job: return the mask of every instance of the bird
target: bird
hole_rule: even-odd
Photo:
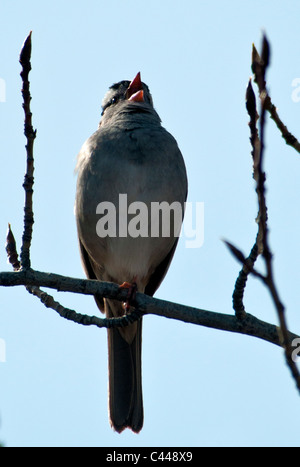
[[[75,213],[81,261],[87,278],[112,282],[128,288],[128,293],[134,291],[153,296],[167,273],[176,248],[183,219],[188,189],[186,166],[181,152],[175,139],[162,125],[161,120],[155,109],[149,87],[142,81],[140,71],[132,81],[123,80],[112,85],[103,99],[101,118],[97,129],[85,142],[78,153],[76,166],[77,180],[75,202]],[[108,339],[108,408],[110,426],[120,434],[126,427],[138,434],[143,427],[144,417],[142,386],[142,318],[125,327],[115,327],[107,329]],[[99,310],[109,318],[122,316],[132,308],[130,299],[125,307],[121,302],[94,295]],[[121,209],[120,196],[127,202],[127,210]],[[170,211],[157,209],[168,206]],[[174,214],[177,207],[179,214]]]

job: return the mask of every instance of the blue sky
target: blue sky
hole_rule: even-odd
[[[35,269],[84,278],[79,257],[73,209],[76,179],[74,173],[76,156],[82,144],[97,127],[100,117],[100,105],[107,88],[116,81],[133,78],[139,70],[151,90],[155,106],[165,127],[176,137],[185,159],[189,181],[189,202],[204,202],[205,219],[203,247],[189,250],[181,240],[168,275],[155,296],[160,298],[218,312],[232,313],[231,296],[239,266],[220,240],[225,237],[248,254],[255,239],[257,204],[252,177],[248,122],[244,101],[245,91],[251,72],[251,48],[254,41],[259,49],[263,29],[268,36],[272,49],[271,66],[268,73],[268,88],[282,118],[290,130],[300,137],[299,124],[300,102],[295,99],[297,88],[291,84],[300,76],[299,2],[295,1],[202,1],[156,0],[147,2],[86,0],[40,2],[32,0],[27,2],[2,0],[0,10],[0,78],[6,83],[5,102],[0,102],[1,211],[0,232],[4,246],[7,225],[10,221],[19,246],[23,227],[23,182],[25,159],[19,54],[24,39],[31,29],[33,41],[31,83],[33,123],[36,128],[34,204],[35,219],[32,249],[32,265]],[[200,327],[153,316],[145,316],[143,336],[143,377],[145,424],[139,436],[128,431],[118,435],[109,428],[107,413],[107,350],[105,330],[82,327],[62,319],[21,288],[0,289],[0,337],[6,343],[6,363],[0,363],[0,441],[11,446],[299,446],[300,399],[280,349],[258,339]],[[299,155],[285,144],[269,117],[266,128],[266,165],[271,249],[274,253],[275,280],[286,308],[289,327],[296,334],[300,329],[298,247],[300,231],[299,210]],[[263,320],[277,324],[277,317],[268,293],[256,279],[250,278],[245,297],[247,311]],[[88,314],[98,314],[93,298],[51,291],[66,306]],[[3,248],[0,257],[0,270],[9,270]]]

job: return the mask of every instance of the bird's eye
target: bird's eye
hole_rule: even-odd
[[[100,115],[103,115],[104,111],[109,107],[112,105],[116,104],[119,100],[119,97],[117,96],[112,97],[103,108],[102,110],[102,114]]]

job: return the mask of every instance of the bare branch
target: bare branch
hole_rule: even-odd
[[[250,271],[253,272],[253,268],[258,255],[262,252],[261,239],[261,233],[259,228],[255,243],[247,259],[242,260],[243,266],[237,278],[232,296],[233,304],[233,308],[235,311],[237,317],[241,318],[245,316],[246,312],[243,301],[245,288]],[[255,94],[254,93],[250,78],[246,92],[246,108],[250,119],[249,123],[250,133],[250,141],[252,148],[251,154],[253,161],[253,176],[256,181],[257,179],[257,173],[255,161],[260,148],[260,144],[257,126],[257,121],[259,117],[257,111]],[[226,245],[230,247],[229,241]]]
[[[278,315],[280,326],[280,332],[282,336],[282,344],[284,348],[286,360],[297,386],[300,392],[300,374],[296,365],[292,358],[293,350],[285,317],[285,310],[274,281],[272,254],[269,245],[268,237],[267,214],[267,209],[265,193],[265,183],[266,177],[263,170],[264,150],[265,113],[271,109],[272,104],[266,89],[266,73],[270,60],[270,47],[265,35],[263,39],[261,57],[258,53],[254,45],[252,51],[252,69],[259,89],[261,105],[259,119],[259,133],[256,127],[257,116],[255,96],[250,82],[249,82],[246,95],[246,106],[250,119],[249,127],[250,125],[253,163],[253,176],[256,183],[256,190],[258,201],[258,214],[257,218],[258,228],[258,232],[254,246],[248,258],[246,258],[240,250],[229,242],[225,242],[234,256],[243,264],[243,268],[238,276],[233,293],[233,303],[237,318],[244,319],[247,317],[243,303],[243,296],[246,283],[249,272],[260,278],[267,287],[270,293]],[[265,261],[266,269],[266,275],[263,275],[254,270],[253,266],[258,254],[262,254]]]
[[[265,86],[265,74],[267,66],[269,62],[269,46],[265,35],[263,39],[262,56],[260,66],[254,67],[260,92],[261,107],[260,118],[260,151],[257,163],[257,185],[256,189],[258,197],[259,209],[259,224],[262,232],[263,256],[265,261],[267,273],[264,282],[267,286],[269,290],[278,314],[285,352],[286,361],[295,380],[298,389],[300,392],[300,375],[296,364],[292,358],[292,354],[293,350],[289,338],[289,333],[285,317],[285,309],[274,282],[273,265],[273,259],[268,240],[267,213],[265,194],[265,174],[263,170],[264,144],[265,113],[269,105],[269,98]],[[267,48],[268,53],[265,52]]]
[[[132,320],[138,319],[141,315],[151,314],[220,330],[243,334],[262,339],[278,346],[282,346],[282,339],[280,330],[277,326],[264,322],[249,314],[242,320],[234,316],[191,307],[154,298],[138,292],[133,305],[137,310],[137,315],[130,314]],[[120,287],[114,283],[72,278],[28,269],[17,272],[0,272],[0,286],[38,286],[50,288],[60,291],[77,293],[89,295],[97,295],[125,302],[127,297],[127,290]],[[66,313],[57,308],[60,315],[75,322],[86,325],[94,325],[98,327],[106,327],[124,325],[128,324],[128,317],[121,318],[103,319],[91,316],[81,315],[72,310],[66,309]],[[289,332],[289,339],[291,343],[298,335]]]
[[[32,205],[33,190],[34,176],[33,178],[34,170],[33,145],[36,137],[36,130],[33,130],[32,121],[32,114],[30,108],[31,95],[30,94],[30,85],[28,77],[31,69],[31,31],[24,43],[21,51],[19,60],[22,67],[21,75],[23,86],[22,90],[23,100],[23,107],[25,116],[24,133],[27,139],[26,150],[27,156],[26,167],[26,171],[23,185],[25,192],[24,223],[24,228],[22,240],[21,257],[21,268],[30,268],[30,249],[34,219]]]
[[[34,219],[32,205],[34,174],[33,145],[37,130],[33,130],[28,76],[31,69],[31,32],[24,43],[20,56],[20,62],[22,66],[23,96],[23,105],[25,116],[25,135],[27,139],[26,151],[27,157],[26,172],[23,186],[25,190],[24,227],[21,254],[21,261],[19,261],[16,245],[10,226],[8,230],[6,248],[8,259],[16,272],[0,272],[0,287],[25,286],[28,292],[39,298],[45,306],[56,311],[61,317],[86,326],[93,325],[102,328],[117,326],[125,326],[139,319],[144,315],[152,314],[220,330],[249,335],[285,348],[286,359],[300,390],[300,377],[296,366],[291,357],[293,340],[300,337],[288,331],[285,320],[284,309],[273,280],[272,256],[268,243],[267,212],[265,197],[265,175],[263,171],[264,132],[265,112],[271,110],[271,102],[266,90],[265,74],[269,59],[269,44],[264,36],[261,58],[253,47],[253,71],[260,90],[261,109],[259,134],[256,126],[258,115],[257,116],[255,96],[250,82],[247,89],[246,105],[250,117],[249,128],[250,126],[253,163],[259,209],[257,220],[259,227],[255,244],[247,259],[242,252],[229,242],[225,242],[232,253],[243,265],[235,287],[235,297],[238,301],[235,305],[236,316],[199,309],[153,298],[141,293],[136,294],[129,312],[118,318],[102,318],[84,315],[63,306],[50,295],[39,288],[45,287],[61,291],[100,296],[125,302],[127,298],[127,291],[116,284],[94,280],[77,279],[33,270],[30,266],[30,249]],[[280,327],[264,322],[245,312],[243,301],[243,295],[249,272],[261,279],[269,289],[278,312]],[[254,269],[255,260],[261,252],[266,262],[267,273],[265,277]]]

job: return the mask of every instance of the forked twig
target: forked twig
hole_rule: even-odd
[[[25,281],[23,284],[28,292],[39,299],[43,303],[45,307],[50,308],[57,312],[62,317],[73,322],[87,326],[95,325],[100,328],[123,327],[128,325],[141,318],[142,314],[138,309],[134,309],[120,318],[101,318],[94,316],[85,315],[78,313],[74,310],[62,306],[59,302],[55,301],[53,297],[45,291],[41,290],[39,286],[30,284]],[[18,276],[19,280],[22,274],[27,271],[21,269],[21,264],[18,258],[16,243],[10,224],[9,223],[5,246],[9,263],[13,265],[14,271],[19,271]],[[35,271],[31,269],[32,274],[35,275]],[[46,286],[51,286],[51,284],[46,284]],[[37,283],[36,279],[34,282]]]
[[[254,80],[257,84],[259,89],[259,93],[265,93],[265,109],[269,112],[271,117],[275,123],[287,145],[293,147],[300,154],[300,144],[296,137],[291,133],[289,131],[280,118],[278,114],[276,106],[272,102],[271,98],[266,89],[264,80],[261,80],[260,73],[261,65],[263,61],[263,57],[260,56],[253,44],[252,51],[252,70],[254,74]]]
[[[268,240],[267,210],[265,192],[265,183],[266,177],[263,169],[264,155],[264,145],[265,117],[266,111],[271,111],[271,101],[266,89],[266,83],[265,76],[269,61],[270,52],[269,43],[264,35],[263,39],[261,57],[253,45],[252,62],[252,69],[255,75],[255,81],[259,88],[260,98],[261,104],[259,120],[259,139],[254,133],[254,127],[251,131],[252,138],[251,139],[253,149],[252,153],[254,161],[254,178],[256,182],[256,191],[258,199],[259,211],[257,220],[259,227],[259,231],[256,241],[256,245],[261,249],[261,253],[265,261],[266,271],[265,275],[259,274],[247,264],[246,260],[237,248],[227,243],[233,253],[243,264],[243,269],[248,267],[246,274],[250,272],[259,277],[267,287],[270,293],[277,312],[280,325],[280,330],[282,337],[282,345],[285,351],[285,357],[299,391],[300,391],[300,374],[296,364],[292,357],[293,349],[289,337],[289,333],[286,321],[285,310],[274,281],[273,264],[273,259]],[[254,108],[252,108],[252,124],[254,116]],[[297,144],[292,146],[297,150]],[[296,138],[293,139],[297,142]]]
[[[300,392],[300,374],[296,364],[292,357],[293,349],[288,338],[288,329],[285,316],[285,309],[280,297],[274,281],[273,266],[273,257],[269,246],[268,237],[267,214],[265,194],[265,174],[263,170],[264,142],[265,113],[270,107],[270,99],[267,92],[265,84],[265,74],[269,61],[269,45],[265,35],[263,39],[262,53],[261,57],[258,57],[254,67],[257,81],[259,87],[261,104],[260,121],[260,153],[257,167],[258,173],[257,190],[261,216],[259,220],[261,226],[263,250],[262,255],[265,261],[266,269],[265,283],[270,293],[277,311],[283,340],[283,346],[285,350],[286,361],[290,369],[296,383],[298,389]]]

